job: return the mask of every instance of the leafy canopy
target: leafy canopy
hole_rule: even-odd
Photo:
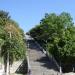
[[[29,31],[30,35],[36,40],[39,42],[42,47],[46,49],[49,53],[53,55],[58,62],[62,61],[61,62],[66,64],[71,63],[75,63],[74,59],[75,61],[75,29],[74,25],[73,20],[69,13],[63,12],[62,13],[58,15],[54,13],[48,14],[46,13],[44,18],[39,22],[41,23]]]

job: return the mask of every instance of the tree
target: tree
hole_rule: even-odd
[[[63,66],[63,64],[71,64],[75,63],[74,61],[75,59],[74,60],[75,56],[75,49],[74,51],[75,47],[75,29],[74,25],[73,20],[69,13],[63,12],[61,14],[57,15],[54,13],[50,14],[46,14],[45,17],[41,20],[39,25],[29,31],[30,35],[41,44],[42,44],[42,48],[43,47],[51,54],[52,54],[60,65],[61,66]]]
[[[10,73],[10,65],[14,64],[13,63],[13,61],[18,60],[25,58],[25,46],[23,38],[24,40],[24,32],[23,31],[14,20],[10,19],[8,13],[4,11],[0,11],[0,22],[1,30],[0,34],[1,36],[0,37],[3,41],[4,39],[4,42],[2,46],[1,45],[2,50],[1,51],[1,56],[3,57],[4,61],[5,69],[6,74],[8,69],[9,71],[9,75]]]

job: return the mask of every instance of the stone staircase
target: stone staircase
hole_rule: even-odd
[[[46,56],[43,52],[34,41],[28,41],[29,45],[28,51],[29,61],[31,68],[31,74],[29,75],[58,75],[58,69],[54,62],[53,62],[51,58],[50,60],[47,56],[47,54]]]

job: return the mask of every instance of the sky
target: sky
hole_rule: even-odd
[[[54,13],[59,14],[64,11],[65,12],[66,12],[70,13],[73,18],[73,19],[75,23],[75,0],[0,0],[0,10],[3,10],[9,12],[9,14],[13,20],[15,20],[24,31],[27,32],[32,28],[36,26],[38,23],[39,25],[40,20],[44,17],[45,13]]]

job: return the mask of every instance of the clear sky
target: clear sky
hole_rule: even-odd
[[[57,14],[59,14],[64,11],[67,12],[69,12],[73,18],[75,22],[75,0],[0,0],[0,10],[4,10],[10,13],[11,18],[18,22],[21,28],[26,32],[28,31],[33,27],[38,24],[39,24],[40,20],[43,18],[45,13],[53,13],[53,12]]]

